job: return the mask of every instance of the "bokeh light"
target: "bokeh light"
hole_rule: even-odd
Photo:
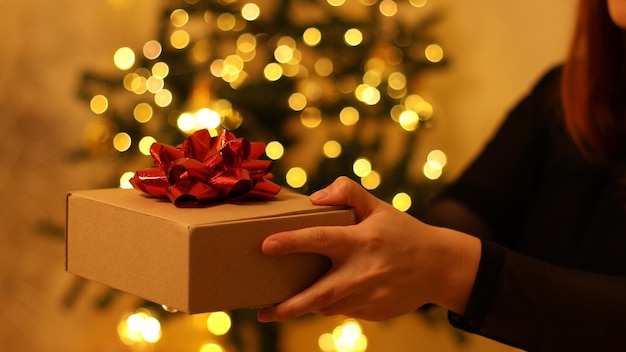
[[[148,59],[153,60],[157,58],[161,55],[162,51],[162,46],[158,41],[154,40],[149,40],[151,41],[146,42],[143,47],[143,55]]]
[[[310,27],[305,30],[302,37],[305,44],[309,46],[314,46],[318,45],[321,41],[322,37],[320,30],[316,28],[312,27]]]
[[[230,317],[227,313],[222,311],[210,313],[207,319],[207,327],[210,332],[214,335],[219,336],[224,335],[230,330],[231,326],[231,321]]]
[[[114,62],[115,66],[121,70],[127,70],[133,67],[135,63],[135,53],[131,48],[127,47],[124,47],[117,49],[114,55]]]
[[[267,144],[265,149],[265,153],[267,157],[273,160],[277,160],[281,158],[283,156],[284,152],[284,148],[282,144],[280,142],[276,141],[272,141]]]
[[[253,21],[257,19],[260,15],[260,8],[257,4],[253,3],[248,3],[243,6],[241,10],[241,14],[244,19],[248,21]]]
[[[330,140],[326,142],[325,142],[323,146],[323,155],[328,158],[336,158],[340,156],[342,152],[342,147],[340,143],[338,141],[334,140]]]
[[[393,197],[392,202],[393,207],[400,211],[405,212],[410,208],[412,204],[412,200],[410,196],[406,193],[402,192],[400,192]]]
[[[293,167],[287,171],[286,176],[286,181],[289,186],[293,188],[300,188],[304,186],[307,182],[307,174],[305,170],[299,167]]]
[[[443,50],[439,45],[435,44],[431,44],[426,47],[425,52],[425,56],[428,61],[435,63],[439,62],[442,60],[444,55]]]
[[[344,41],[347,45],[352,46],[357,46],[362,43],[363,39],[363,35],[361,31],[355,28],[354,28],[347,30],[344,35]]]
[[[90,104],[90,109],[96,114],[102,114],[107,111],[109,104],[107,97],[103,95],[96,95],[91,99]]]
[[[115,149],[119,152],[123,152],[127,151],[130,147],[132,143],[132,140],[129,134],[125,132],[119,132],[121,133],[117,133],[113,139],[113,145]]]
[[[353,172],[358,176],[362,178],[367,176],[372,170],[372,166],[370,161],[368,159],[364,158],[358,158],[353,164]]]

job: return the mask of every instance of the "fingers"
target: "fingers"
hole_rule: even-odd
[[[336,273],[330,272],[308,288],[289,299],[275,306],[260,309],[257,315],[257,319],[261,322],[265,322],[289,320],[299,317],[308,313],[317,311],[329,306],[349,295],[348,287],[345,283],[346,280],[340,280]]]
[[[317,253],[332,258],[336,256],[339,252],[344,251],[350,248],[347,244],[347,237],[346,232],[348,231],[345,227],[333,226],[327,226],[323,227],[313,227],[273,234],[269,236],[263,241],[261,249],[264,254],[269,255],[280,255],[292,253]]]
[[[367,215],[376,205],[379,200],[354,181],[344,176],[338,178],[329,186],[314,193],[310,196],[310,200],[313,204],[320,205],[346,205],[355,208],[358,220],[364,219]]]

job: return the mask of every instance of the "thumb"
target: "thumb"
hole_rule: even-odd
[[[334,181],[331,185],[314,193],[309,197],[311,202],[316,205],[343,205],[355,208],[358,222],[374,209],[378,201],[375,197],[357,183],[345,176],[341,176]]]

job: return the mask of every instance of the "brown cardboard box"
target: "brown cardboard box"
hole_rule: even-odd
[[[249,307],[253,308],[270,305],[284,300],[308,286],[329,268],[328,258],[308,253],[274,257],[263,255],[260,248],[263,239],[274,232],[319,225],[346,225],[355,223],[353,210],[337,207],[311,205],[306,196],[283,190],[273,200],[219,204],[198,208],[178,208],[169,202],[147,197],[135,189],[102,189],[72,192],[67,195],[66,266],[68,272],[188,313],[197,313]]]

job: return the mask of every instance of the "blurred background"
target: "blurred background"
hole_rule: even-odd
[[[151,164],[144,147],[154,140],[174,145],[195,129],[227,127],[240,136],[268,142],[268,156],[275,160],[277,182],[300,193],[309,193],[343,173],[403,211],[413,212],[462,171],[494,131],[505,114],[545,71],[562,60],[568,47],[575,7],[574,1],[527,2],[426,0],[189,0],[185,1],[99,0],[85,2],[31,0],[18,2],[0,1],[2,40],[0,44],[0,297],[0,346],[9,351],[508,351],[508,347],[449,328],[444,312],[435,307],[380,323],[348,320],[343,317],[308,317],[282,324],[255,324],[253,310],[189,316],[167,312],[137,298],[65,273],[64,241],[65,195],[70,190],[126,186],[128,173]]]

